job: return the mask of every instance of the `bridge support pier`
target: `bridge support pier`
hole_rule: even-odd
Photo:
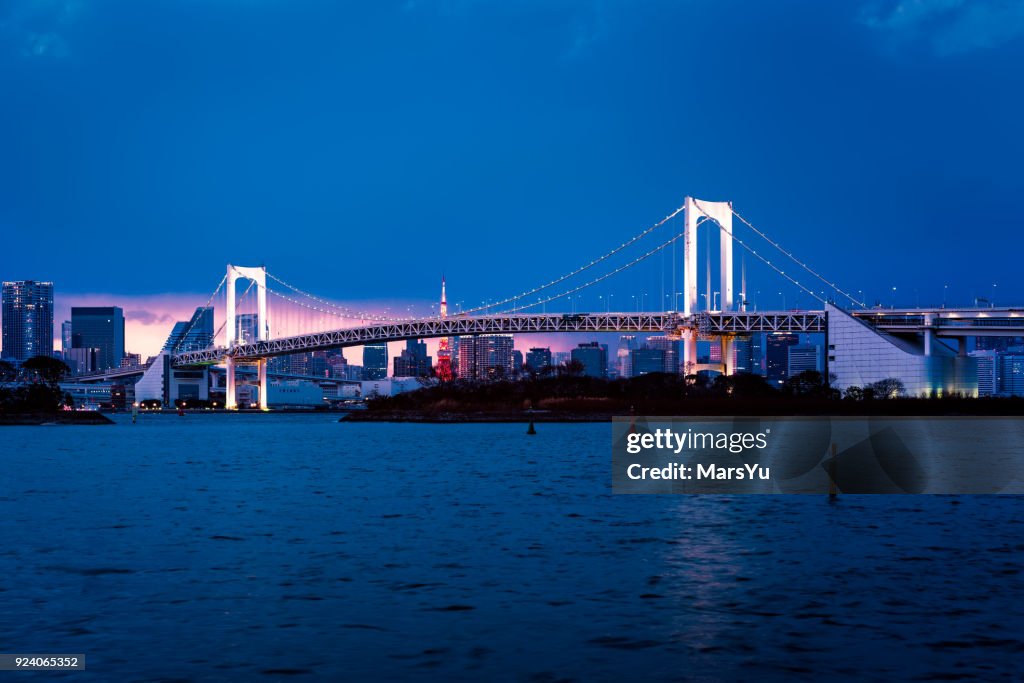
[[[226,369],[225,390],[226,394],[225,399],[225,408],[229,410],[236,410],[237,406],[235,384],[235,364],[234,360],[231,356],[227,356],[225,360],[226,364]]]
[[[697,336],[695,331],[690,330],[683,332],[683,365],[684,375],[693,374],[692,368],[694,368],[697,362]]]
[[[257,368],[259,387],[259,401],[260,409],[264,411],[268,411],[268,393],[267,370],[267,358],[260,358],[257,362]]]

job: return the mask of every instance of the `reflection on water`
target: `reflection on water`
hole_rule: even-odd
[[[306,680],[352,678],[598,680],[626,678],[795,680],[865,678],[876,680],[1014,677],[1024,654],[1023,502],[1017,497],[844,497],[835,505],[818,496],[683,497],[610,495],[610,425],[540,425],[538,437],[526,437],[523,425],[404,425],[338,424],[329,416],[142,416],[135,426],[4,428],[0,433],[0,529],[5,542],[0,550],[0,627],[6,652],[85,652],[89,670],[62,675],[77,680]]]

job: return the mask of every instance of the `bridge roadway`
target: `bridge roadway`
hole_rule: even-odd
[[[232,348],[218,347],[178,354],[173,357],[173,366],[216,364],[229,355],[240,361],[304,352],[403,340],[488,334],[634,332],[678,335],[691,330],[702,336],[726,336],[765,332],[826,333],[828,314],[824,311],[742,312],[702,312],[688,317],[676,312],[632,313],[527,314],[461,315],[386,323],[321,332],[239,345]],[[985,335],[1024,335],[1024,309],[1014,308],[933,309],[867,309],[850,311],[853,316],[882,331],[899,334],[930,331],[939,336],[954,337]]]
[[[826,313],[822,311],[785,311],[781,312],[733,312],[703,313],[687,317],[675,312],[635,313],[608,312],[604,313],[501,314],[478,316],[457,315],[446,318],[432,318],[362,326],[237,345],[232,348],[218,347],[176,354],[172,362],[175,367],[218,363],[228,356],[241,361],[305,352],[404,340],[488,334],[634,332],[641,333],[676,334],[689,330],[710,335],[746,334],[756,332],[788,332],[823,333],[826,329]]]
[[[878,329],[892,333],[918,333],[927,330],[940,337],[991,336],[1024,336],[1024,308],[934,308],[924,309],[914,308],[910,309],[867,309],[850,311],[854,317]]]

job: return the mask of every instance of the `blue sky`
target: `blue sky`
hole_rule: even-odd
[[[131,297],[201,303],[223,275],[224,263],[258,264],[321,296],[348,302],[422,302],[435,296],[442,270],[448,277],[450,300],[475,305],[547,281],[616,245],[681,205],[684,195],[731,200],[742,214],[850,290],[864,290],[866,298],[909,305],[940,301],[945,283],[951,303],[996,293],[996,302],[1024,304],[1020,270],[1024,81],[1024,2],[1007,0],[925,0],[822,2],[479,0],[340,2],[305,0],[4,0],[0,5],[0,232],[0,279],[54,279],[60,297]],[[657,257],[636,274],[594,289],[582,308],[662,290],[665,280]],[[748,292],[761,291],[765,308],[811,301],[749,261]]]

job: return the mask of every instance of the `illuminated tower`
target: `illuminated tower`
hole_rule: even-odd
[[[448,337],[442,337],[439,342],[438,353],[438,359],[436,369],[436,373],[439,379],[443,382],[451,381],[453,377],[451,358],[451,352]],[[440,317],[443,319],[447,318],[447,309],[445,279],[442,275],[442,286],[440,304]]]

